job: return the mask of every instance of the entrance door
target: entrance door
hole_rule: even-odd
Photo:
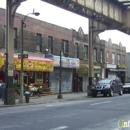
[[[24,79],[24,84],[28,84],[28,77],[26,76],[24,76],[24,77],[23,81]]]
[[[83,78],[82,77],[78,77],[78,84],[79,92],[83,92]]]

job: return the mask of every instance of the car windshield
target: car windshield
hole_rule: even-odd
[[[102,80],[101,80],[97,83],[102,84],[110,84],[111,83],[111,79],[104,79]]]

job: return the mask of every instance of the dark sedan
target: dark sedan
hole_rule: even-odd
[[[95,97],[99,94],[104,94],[102,95],[107,96],[108,93],[111,97],[115,94],[113,93],[118,93],[120,95],[124,94],[123,93],[123,85],[120,80],[121,79],[115,78],[107,78],[100,80],[91,90],[93,98],[94,97]]]
[[[125,84],[123,86],[123,93],[130,93],[130,82],[125,82]]]

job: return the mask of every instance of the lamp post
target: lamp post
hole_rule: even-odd
[[[64,98],[63,97],[61,94],[61,88],[62,76],[62,53],[61,55],[62,51],[61,49],[60,52],[60,68],[59,81],[59,93],[57,98],[60,99]]]
[[[21,91],[20,92],[19,103],[23,103],[25,101],[23,100],[24,94],[24,89],[23,84],[24,86],[23,79],[23,57],[24,59],[23,54],[23,27],[26,27],[25,22],[26,17],[31,14],[37,16],[41,13],[35,12],[33,10],[33,13],[30,13],[25,16],[23,20],[21,20],[21,78],[20,76],[21,80],[21,86],[20,87]]]

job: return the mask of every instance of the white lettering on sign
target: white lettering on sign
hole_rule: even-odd
[[[99,12],[97,13],[102,13],[102,1],[100,0],[96,0],[95,3],[95,11]]]

